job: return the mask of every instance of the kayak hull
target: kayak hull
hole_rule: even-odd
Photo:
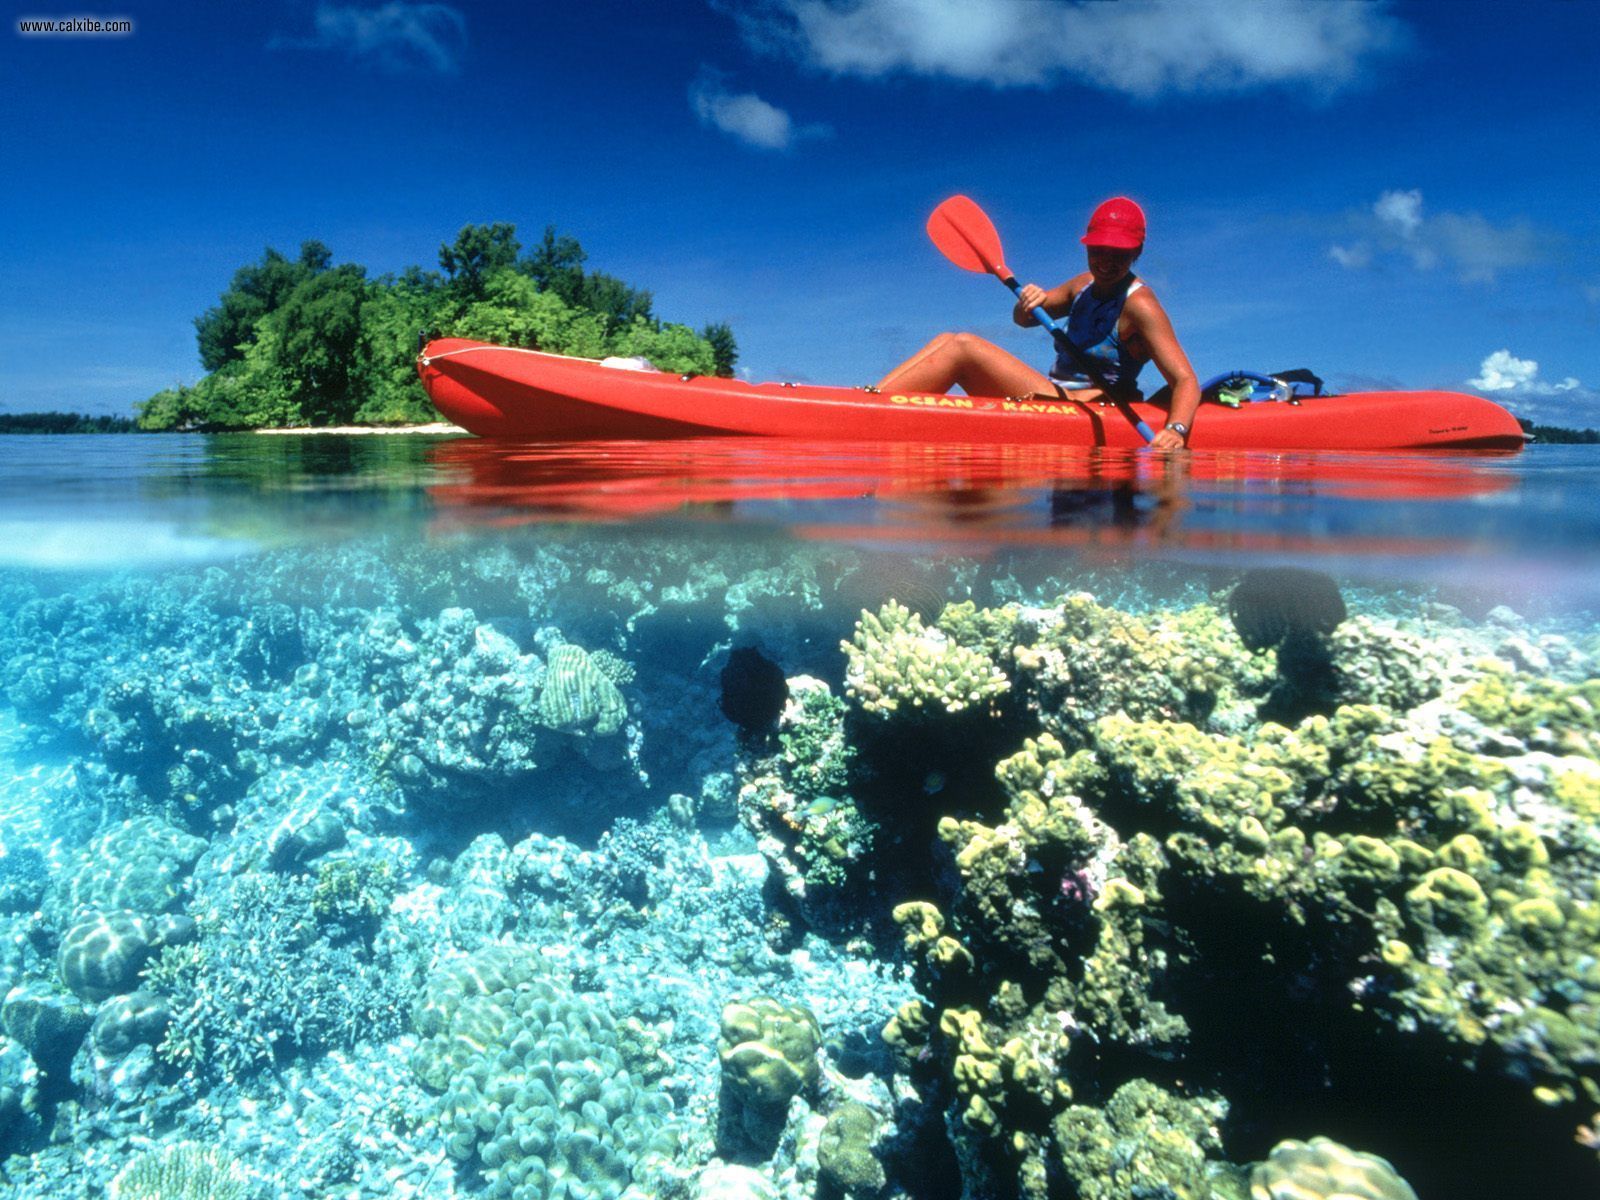
[[[1044,444],[1136,448],[1144,442],[1122,411],[1112,404],[1073,402],[1055,398],[1011,398],[926,394],[886,394],[867,389],[767,383],[634,370],[587,360],[458,339],[438,339],[426,345],[416,364],[429,398],[444,416],[479,437],[536,441],[748,436],[891,442]],[[1513,415],[1489,400],[1460,393],[1423,391],[1366,393],[1229,407],[1206,403],[1197,416],[1189,443],[1193,449],[1331,450],[1512,449],[1527,440]],[[1161,406],[1136,401],[1131,409],[1157,429],[1167,415]]]

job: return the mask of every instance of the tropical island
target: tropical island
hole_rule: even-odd
[[[268,247],[260,261],[239,268],[217,304],[195,320],[203,377],[197,384],[163,390],[136,406],[141,430],[227,431],[264,428],[409,425],[438,419],[414,371],[418,334],[462,337],[583,357],[643,356],[665,371],[731,376],[738,355],[734,335],[727,324],[712,324],[700,331],[659,319],[652,310],[653,295],[604,272],[584,270],[587,256],[578,241],[547,226],[541,240],[525,253],[512,223],[469,224],[439,250],[439,272],[415,267],[371,279],[358,263],[333,264],[331,250],[319,240],[305,241],[294,259]]]

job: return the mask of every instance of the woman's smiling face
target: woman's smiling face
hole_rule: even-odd
[[[1086,249],[1089,270],[1097,283],[1115,283],[1128,273],[1139,256],[1142,248],[1127,249],[1100,245],[1088,245]]]

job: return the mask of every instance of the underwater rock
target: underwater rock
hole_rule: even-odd
[[[1418,1200],[1415,1191],[1402,1179],[1388,1161],[1375,1155],[1354,1151],[1326,1137],[1313,1137],[1309,1143],[1291,1139],[1281,1142],[1270,1151],[1268,1159],[1254,1167],[1251,1178],[1251,1200]]]
[[[788,684],[781,668],[755,647],[741,647],[731,651],[727,662],[720,674],[721,693],[718,706],[727,718],[748,732],[761,732],[771,729],[776,723],[789,696]]]
[[[14,913],[29,912],[37,908],[47,889],[49,878],[48,866],[44,854],[34,846],[6,846],[0,854],[0,913]]]
[[[5,1155],[27,1136],[35,1132],[39,1121],[37,1114],[40,1071],[32,1057],[21,1044],[5,1036],[0,1036],[0,1158]]]
[[[763,1174],[747,1166],[714,1162],[703,1169],[695,1183],[694,1200],[776,1200],[777,1192]]]
[[[140,990],[131,994],[114,998],[104,1003],[95,1016],[91,1032],[96,1048],[112,1056],[124,1054],[139,1045],[159,1045],[171,1019],[171,1010],[166,998],[147,990]]]
[[[282,818],[267,836],[266,845],[270,865],[279,871],[302,867],[312,859],[342,845],[348,835],[342,814],[327,808],[307,806],[292,810]]]
[[[0,1022],[8,1035],[24,1048],[45,1074],[64,1077],[93,1020],[93,1013],[76,997],[62,993],[41,982],[36,981],[13,988],[0,1005]]]
[[[1246,646],[1254,652],[1278,645],[1293,633],[1325,635],[1332,632],[1346,617],[1347,611],[1336,581],[1324,573],[1296,567],[1257,568],[1246,572],[1229,597],[1228,606],[1235,627]]]

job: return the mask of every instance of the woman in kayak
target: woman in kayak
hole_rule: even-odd
[[[1095,208],[1082,243],[1087,247],[1088,270],[1047,291],[1033,284],[1025,285],[1012,315],[1016,324],[1026,327],[1038,325],[1030,309],[1042,306],[1053,318],[1065,318],[1068,336],[1079,348],[1094,358],[1108,384],[1132,386],[1144,364],[1153,360],[1170,387],[1171,401],[1165,426],[1153,437],[1152,449],[1176,449],[1184,447],[1201,397],[1196,376],[1158,299],[1132,272],[1145,240],[1145,217],[1137,203],[1119,196]],[[1070,355],[1060,352],[1047,377],[993,343],[969,333],[942,334],[896,368],[876,386],[884,393],[943,393],[958,385],[970,395],[997,396],[1044,395],[1087,401],[1102,398],[1102,389],[1075,366]]]

